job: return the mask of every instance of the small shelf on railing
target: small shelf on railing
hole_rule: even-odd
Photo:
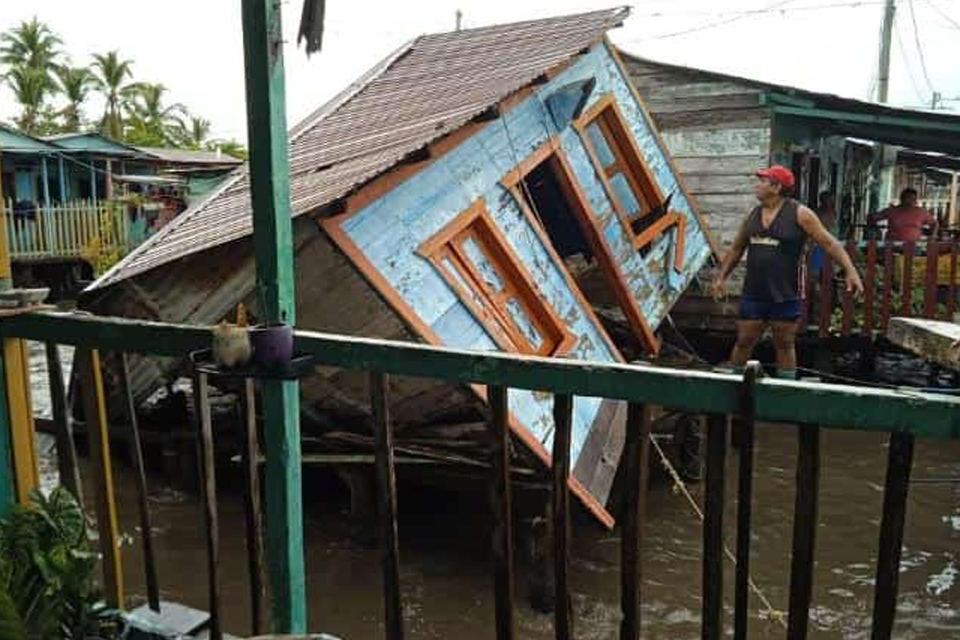
[[[281,367],[264,367],[252,362],[239,367],[229,368],[222,367],[215,362],[213,358],[212,350],[208,349],[192,352],[189,357],[196,371],[214,377],[232,379],[246,379],[297,380],[314,372],[314,357],[309,354],[295,354],[291,360]]]

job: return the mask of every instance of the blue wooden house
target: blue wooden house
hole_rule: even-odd
[[[406,44],[290,131],[290,156],[299,328],[414,341],[465,349],[494,350],[604,362],[623,361],[638,349],[658,351],[657,327],[713,251],[710,237],[652,122],[605,33],[627,17],[625,8],[425,36]],[[248,176],[244,171],[206,200],[190,209],[93,284],[81,304],[95,312],[177,322],[217,322],[243,301],[256,312]],[[407,441],[461,454],[473,440],[482,448],[485,389],[444,386],[420,380],[398,378],[390,389],[399,447]],[[576,398],[572,453],[575,494],[605,523],[613,522],[604,508],[622,448],[625,406],[592,398]],[[301,386],[306,428],[333,449],[369,446],[367,391],[364,378],[331,370],[306,379]],[[548,466],[553,424],[549,396],[517,390],[509,398],[519,466]],[[142,397],[171,372],[154,361],[135,363],[136,394]],[[608,329],[611,323],[627,328],[614,339]]]

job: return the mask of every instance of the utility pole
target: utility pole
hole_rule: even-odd
[[[876,147],[876,154],[872,163],[870,192],[869,196],[870,208],[873,212],[879,209],[889,201],[892,187],[892,177],[889,170],[894,163],[893,152],[888,146],[881,144]],[[881,103],[888,103],[889,89],[890,63],[892,39],[896,7],[895,0],[885,0],[878,65],[877,101]]]
[[[458,8],[455,13],[455,31],[461,31],[462,26],[462,22],[463,12]]]
[[[878,102],[883,103],[888,102],[890,62],[892,37],[896,7],[895,0],[886,0],[885,4],[881,35],[878,71],[877,98]]]

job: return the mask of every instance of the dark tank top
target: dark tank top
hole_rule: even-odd
[[[751,213],[746,223],[748,242],[747,270],[743,290],[743,296],[762,301],[776,303],[799,300],[803,297],[801,271],[807,235],[798,222],[799,202],[789,198],[784,201],[780,210],[768,229],[763,227],[761,206],[756,207]]]

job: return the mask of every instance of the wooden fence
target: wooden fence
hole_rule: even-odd
[[[904,243],[870,240],[858,242],[848,241],[846,249],[861,273],[865,288],[864,296],[854,297],[844,286],[843,273],[829,256],[825,258],[822,268],[816,272],[808,259],[806,274],[806,297],[803,313],[803,326],[823,337],[831,335],[872,337],[885,334],[891,316],[919,317],[951,321],[958,308],[958,285],[960,281],[960,240],[937,240]]]
[[[15,207],[8,201],[4,209],[11,260],[17,262],[36,262],[89,259],[92,252],[115,253],[125,253],[129,248],[129,218],[122,204],[109,201],[79,200],[47,208],[35,203],[29,208]]]
[[[624,495],[621,514],[621,640],[640,640],[641,567],[648,449],[653,406],[707,415],[707,467],[704,508],[702,584],[702,638],[716,640],[724,636],[724,541],[729,415],[738,413],[741,423],[738,453],[733,635],[738,640],[747,638],[754,428],[757,421],[778,422],[797,434],[797,471],[787,636],[793,640],[806,638],[811,612],[813,571],[815,567],[821,430],[835,428],[891,433],[876,567],[872,639],[890,640],[896,611],[898,578],[915,437],[960,440],[960,399],[930,394],[760,378],[758,366],[749,367],[743,376],[632,365],[590,363],[495,353],[458,351],[415,344],[298,331],[295,350],[312,355],[318,366],[370,371],[379,515],[383,560],[384,636],[390,640],[404,638],[392,424],[388,410],[388,375],[414,376],[485,385],[489,405],[491,553],[497,639],[515,639],[514,582],[508,399],[510,388],[546,391],[554,396],[551,488],[555,583],[555,638],[569,640],[575,621],[569,607],[570,529],[570,435],[573,396],[615,398],[629,402],[623,465]],[[0,320],[0,337],[73,345],[91,444],[94,489],[108,603],[123,604],[121,556],[99,349],[178,358],[211,344],[211,329],[68,314],[36,313]],[[221,638],[217,497],[213,458],[214,434],[206,415],[206,374],[198,373],[193,383],[201,418],[197,425],[203,493],[212,638]],[[260,631],[262,552],[286,548],[288,530],[269,521],[271,501],[279,499],[268,468],[266,546],[262,545],[260,516],[246,518],[253,632]],[[248,506],[258,504],[256,420],[248,413],[242,454]],[[70,422],[62,402],[55,402],[55,423],[68,449]],[[138,465],[142,530],[150,534],[142,464]],[[298,446],[290,450],[265,452],[286,465],[300,465]],[[290,567],[270,564],[273,582],[292,580]],[[152,605],[159,601],[157,576],[147,571]],[[306,597],[302,583],[294,591],[298,600]],[[291,556],[286,562],[299,565],[304,558]],[[131,402],[126,407],[135,434]],[[253,401],[253,384],[244,396]]]

